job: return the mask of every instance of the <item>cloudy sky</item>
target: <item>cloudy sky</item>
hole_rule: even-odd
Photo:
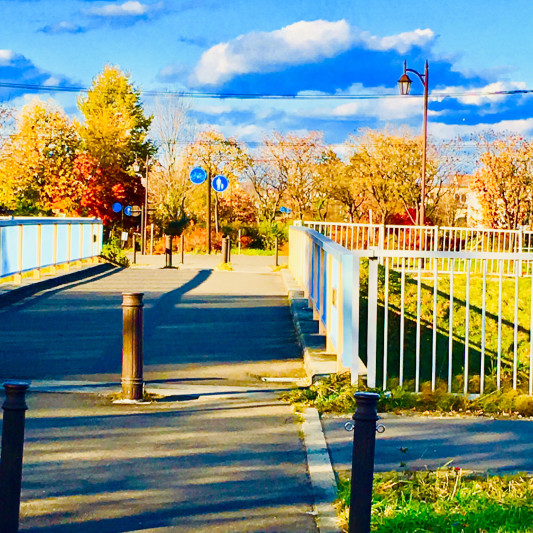
[[[425,59],[429,60],[429,135],[446,138],[490,128],[533,134],[533,58],[533,2],[527,0],[175,0],[0,0],[2,23],[0,31],[0,101],[19,107],[35,94],[57,99],[70,115],[76,113],[76,92],[58,92],[55,88],[86,88],[107,62],[130,72],[132,81],[145,92],[146,106],[150,108],[154,93],[187,93],[194,118],[201,127],[213,125],[228,135],[253,143],[274,131],[302,133],[311,130],[324,130],[326,142],[337,144],[364,127],[379,128],[409,126],[416,134],[421,130],[423,106],[421,82],[413,75],[413,96],[399,97],[396,83],[407,60],[408,67],[423,72]]]

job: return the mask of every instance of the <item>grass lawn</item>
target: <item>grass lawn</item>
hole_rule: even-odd
[[[452,362],[453,392],[463,391],[466,358],[468,365],[469,392],[478,393],[482,367],[483,280],[480,274],[472,274],[467,298],[466,274],[456,273],[453,278],[453,305],[450,295],[450,274],[440,274],[437,283],[437,304],[434,310],[434,281],[432,275],[423,275],[420,282],[420,382],[431,380],[432,364],[433,315],[436,311],[436,377],[448,382],[450,336],[450,308],[452,305]],[[500,303],[499,277],[487,277],[485,311],[485,350],[483,368],[484,375],[496,378],[497,372],[499,328],[501,323],[501,380],[512,378],[515,346],[515,278],[503,278],[501,294],[501,315],[499,307]],[[388,317],[388,331],[384,332],[385,294],[385,268],[380,265],[378,286],[377,361],[378,385],[383,386],[383,368],[384,338],[387,337],[387,378],[396,383],[400,376],[401,308],[401,272],[391,269],[389,274]],[[517,361],[517,379],[523,388],[527,388],[530,370],[531,278],[519,278],[518,283],[518,301],[516,357]],[[418,278],[414,275],[405,274],[405,314],[403,346],[404,350],[403,378],[405,383],[410,383],[415,379],[417,326]],[[361,270],[360,358],[366,362],[367,306],[368,271],[364,266]],[[465,341],[468,316],[468,345]]]
[[[374,481],[372,516],[372,531],[383,533],[494,533],[533,532],[533,477],[524,475],[496,476],[469,474],[461,470],[447,467],[434,471],[407,471],[376,474]],[[342,478],[339,484],[338,511],[343,531],[348,531],[347,525],[350,500],[350,481]]]

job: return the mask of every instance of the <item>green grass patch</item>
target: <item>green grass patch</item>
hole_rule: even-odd
[[[296,389],[282,395],[283,399],[294,404],[298,410],[304,407],[314,407],[320,412],[352,414],[356,406],[354,396],[355,392],[363,390],[371,390],[379,393],[378,412],[392,412],[400,414],[407,411],[415,412],[458,413],[481,415],[493,415],[529,417],[533,416],[533,397],[523,392],[513,390],[509,382],[505,382],[501,389],[496,390],[493,382],[488,384],[487,389],[492,391],[471,399],[462,395],[447,392],[447,383],[438,382],[435,390],[431,391],[431,385],[428,381],[422,384],[420,393],[415,393],[404,387],[394,386],[388,391],[377,389],[366,389],[361,383],[357,387],[351,385],[349,375],[344,374],[318,381],[309,387]]]
[[[245,248],[241,248],[240,255],[239,253],[238,247],[236,248],[232,247],[231,252],[232,255],[236,255],[259,256],[274,256],[274,250],[265,249]]]
[[[430,274],[422,274],[420,281],[415,274],[406,273],[404,288],[404,336],[401,340],[401,308],[402,278],[401,271],[390,269],[388,283],[388,329],[384,332],[385,316],[385,267],[379,264],[378,276],[377,359],[377,373],[378,387],[391,388],[390,380],[398,380],[400,376],[400,354],[403,347],[403,388],[414,382],[416,365],[418,289],[420,283],[420,382],[432,380],[432,366],[433,338],[435,332],[436,346],[435,374],[438,379],[447,380],[450,360],[450,344],[453,382],[452,392],[462,392],[465,373],[469,382],[469,393],[480,393],[480,375],[494,379],[497,374],[497,361],[501,358],[501,381],[512,379],[515,359],[515,281],[513,277],[503,277],[500,296],[500,281],[498,276],[487,276],[486,286],[485,314],[483,316],[483,277],[479,274],[472,274],[468,288],[465,274],[454,273],[452,293],[450,274],[439,274],[436,287],[437,300],[434,306],[434,277]],[[518,283],[518,298],[516,354],[517,383],[528,384],[530,370],[531,278],[519,278]],[[360,358],[366,364],[368,300],[368,262],[363,261],[361,269],[360,324]],[[387,382],[383,384],[385,339],[387,340]],[[485,349],[482,357],[483,322],[485,327]],[[436,328],[432,327],[434,314],[436,318]],[[465,359],[468,365],[465,369]]]
[[[525,475],[493,476],[468,473],[460,469],[446,467],[433,471],[408,471],[381,473],[375,475],[373,493],[372,516],[372,531],[383,533],[426,533],[504,533],[533,531],[533,477]],[[337,506],[342,531],[347,531],[350,500],[350,481],[345,477],[340,477]]]

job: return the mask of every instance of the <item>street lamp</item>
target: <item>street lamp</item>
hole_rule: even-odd
[[[147,155],[145,165],[145,177],[141,178],[141,182],[145,189],[145,194],[144,211],[143,215],[144,219],[143,223],[144,229],[142,239],[142,252],[145,256],[147,252],[147,235],[148,209],[148,187],[149,165],[149,158]]]
[[[425,196],[426,174],[427,146],[427,123],[428,101],[428,62],[426,59],[424,74],[421,74],[415,70],[407,68],[407,62],[404,60],[404,70],[403,74],[398,81],[401,95],[409,95],[412,81],[406,73],[410,72],[417,75],[424,87],[424,108],[423,131],[423,154],[422,167],[421,190],[421,197],[419,215],[419,225],[424,226],[425,224]]]

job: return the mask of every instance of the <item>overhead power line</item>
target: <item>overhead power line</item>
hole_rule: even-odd
[[[403,95],[395,94],[335,94],[299,93],[295,94],[279,93],[233,93],[189,91],[170,91],[148,90],[141,93],[146,96],[168,96],[188,98],[206,99],[275,100],[365,100],[407,98]],[[486,91],[478,90],[455,92],[433,92],[429,94],[429,99],[436,99],[466,97],[483,97],[498,96],[525,95],[533,93],[533,89],[517,89],[513,90]],[[0,82],[0,88],[47,92],[68,92],[73,93],[88,92],[89,88],[76,86],[58,86],[4,82]],[[416,98],[422,97],[424,95],[409,95],[407,97]]]

